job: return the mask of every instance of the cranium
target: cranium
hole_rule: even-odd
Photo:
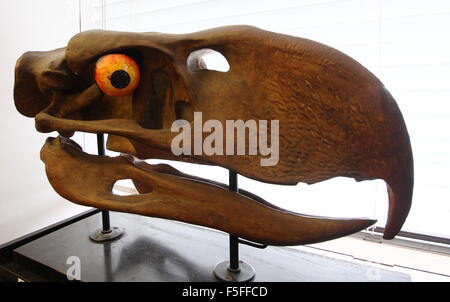
[[[21,114],[35,118],[37,130],[41,132],[59,131],[60,137],[48,139],[41,152],[49,180],[56,192],[72,202],[99,208],[170,219],[211,227],[254,241],[274,245],[295,245],[323,241],[347,235],[365,228],[374,223],[371,219],[341,219],[297,214],[275,207],[252,193],[241,190],[237,193],[227,190],[225,185],[185,174],[167,165],[150,165],[139,159],[166,159],[221,166],[253,179],[269,183],[292,185],[302,182],[312,184],[339,176],[349,177],[360,180],[382,179],[387,183],[390,209],[383,237],[391,239],[399,232],[410,210],[413,185],[413,160],[408,133],[401,113],[394,99],[377,78],[360,64],[343,53],[317,42],[270,32],[247,26],[229,26],[189,34],[133,33],[95,30],[80,33],[71,39],[67,47],[47,52],[27,52],[17,61],[14,94],[16,107]],[[260,166],[261,155],[174,155],[171,151],[171,142],[178,133],[170,131],[174,120],[183,119],[193,123],[193,112],[201,112],[204,120],[214,119],[224,123],[228,120],[279,120],[279,159],[276,165]],[[112,96],[105,92],[96,80],[96,69],[101,58],[111,54],[121,54],[135,61],[141,77],[133,92]],[[87,155],[68,138],[75,131],[108,134],[107,149],[123,153],[118,157]],[[210,49],[221,53],[229,61],[230,71],[222,72],[206,69],[189,54],[202,49]],[[113,184],[120,179],[133,179],[140,195],[118,196],[112,193]],[[129,85],[129,78],[119,78],[113,87],[120,89]]]

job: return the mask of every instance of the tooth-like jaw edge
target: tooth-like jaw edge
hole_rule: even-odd
[[[176,220],[218,229],[254,241],[274,245],[296,245],[320,242],[348,235],[366,228],[376,222],[369,219],[341,219],[303,215],[281,210],[243,195],[227,190],[222,187],[175,175],[140,168],[124,157],[95,156],[84,153],[78,148],[64,140],[48,139],[41,151],[41,158],[45,163],[47,176],[54,189],[63,197],[75,203],[98,208]],[[120,179],[133,179],[147,184],[153,189],[150,193],[128,196],[117,196],[112,193],[113,184]]]

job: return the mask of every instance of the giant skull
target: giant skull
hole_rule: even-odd
[[[80,33],[71,39],[67,47],[46,52],[27,52],[17,61],[14,93],[15,105],[21,114],[35,118],[37,130],[41,132],[59,131],[59,138],[48,138],[41,152],[50,184],[61,196],[75,203],[105,209],[176,220],[219,229],[243,238],[272,245],[293,245],[317,242],[344,236],[365,228],[375,222],[369,219],[341,219],[303,215],[281,209],[246,191],[228,191],[225,185],[183,173],[167,165],[149,165],[141,159],[166,159],[221,166],[253,179],[269,183],[292,185],[302,182],[312,184],[339,176],[350,177],[358,180],[383,179],[387,185],[389,200],[389,211],[384,237],[390,240],[400,231],[410,209],[413,189],[413,160],[409,137],[402,115],[394,99],[375,76],[353,59],[334,49],[313,41],[274,33],[247,26],[229,26],[189,34],[131,33],[95,30]],[[261,166],[262,155],[174,155],[171,150],[172,139],[179,134],[171,131],[172,122],[181,119],[194,123],[194,112],[201,112],[204,120],[215,119],[225,124],[227,120],[279,120],[279,162],[275,165]],[[101,59],[110,54],[120,54],[134,62],[136,83],[130,83],[129,77],[115,79],[115,89],[128,89],[126,85],[136,85],[128,93],[106,94],[96,77]],[[87,155],[69,138],[74,131],[108,134],[107,148],[122,153],[117,157]],[[200,49],[210,49],[221,53],[229,61],[230,71],[222,72],[202,68],[201,60],[189,55]],[[113,184],[120,179],[133,179],[140,195],[118,196],[112,193]]]

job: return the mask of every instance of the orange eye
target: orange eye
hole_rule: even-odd
[[[95,80],[99,88],[106,94],[110,96],[123,96],[131,94],[135,90],[139,83],[140,79],[140,72],[137,63],[131,58],[122,54],[110,54],[102,57],[96,62],[95,76]]]

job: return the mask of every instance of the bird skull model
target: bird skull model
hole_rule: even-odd
[[[95,30],[80,33],[71,39],[67,47],[47,52],[27,52],[17,61],[14,94],[15,104],[19,112],[26,116],[35,118],[37,130],[41,132],[59,131],[59,138],[48,138],[41,152],[49,180],[56,192],[72,202],[98,208],[176,220],[218,229],[253,241],[274,245],[294,245],[318,242],[344,236],[368,227],[376,221],[369,219],[345,219],[304,215],[283,210],[244,190],[231,191],[223,184],[182,173],[168,165],[150,165],[142,159],[167,159],[225,167],[249,178],[273,184],[294,185],[300,182],[312,184],[339,176],[360,180],[382,179],[386,182],[389,196],[389,211],[384,237],[390,240],[400,231],[410,209],[413,189],[413,160],[409,137],[402,115],[394,99],[377,78],[359,63],[339,51],[314,41],[270,32],[247,26],[229,26],[189,34],[131,33]],[[121,153],[118,157],[87,155],[69,137],[76,131],[108,134],[107,148]],[[231,68],[224,72],[206,69],[200,57],[191,54],[215,50],[225,57]],[[119,179],[132,179],[140,195],[119,196],[112,193],[113,184]],[[220,124],[224,133],[237,135],[216,135],[213,140],[209,137]],[[234,149],[232,138],[245,143],[240,152]],[[232,120],[235,125],[244,125],[244,131],[227,128]],[[200,152],[194,148],[209,145],[213,152]],[[190,134],[180,139],[180,130],[190,130]],[[273,154],[264,153],[270,147]]]

